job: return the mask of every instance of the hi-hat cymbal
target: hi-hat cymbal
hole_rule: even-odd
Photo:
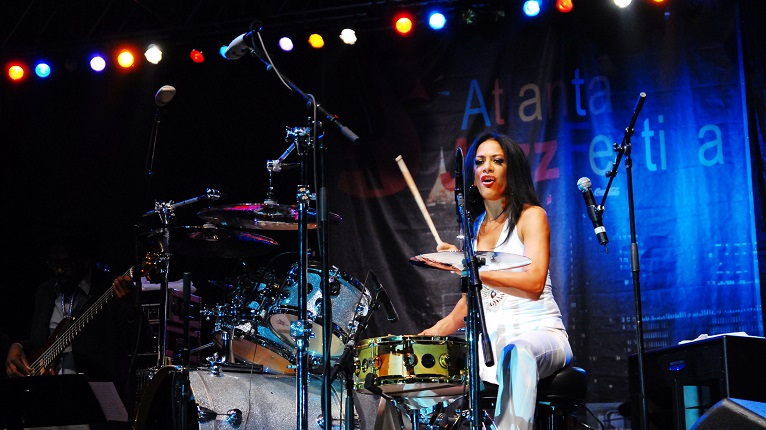
[[[273,252],[278,244],[275,240],[268,237],[244,231],[208,225],[202,226],[180,226],[168,227],[169,236],[167,242],[168,249],[163,251],[173,254],[203,257],[230,258],[241,258],[257,256]],[[164,236],[163,229],[156,229],[142,235],[143,239],[153,243],[160,244]]]
[[[475,253],[480,266],[479,271],[485,271],[504,270],[522,267],[531,264],[531,260],[525,256],[509,253],[486,251],[476,251]],[[426,254],[421,254],[410,259],[411,264],[423,267],[429,267],[448,271],[463,270],[464,251],[446,251]]]
[[[222,226],[246,229],[273,230],[298,230],[298,222],[299,212],[297,206],[276,204],[277,203],[243,203],[231,205],[211,207],[200,211],[196,214],[207,222]],[[312,209],[307,209],[307,228],[312,229],[316,228],[316,211]],[[327,218],[332,222],[339,222],[343,219],[337,214],[329,213]]]

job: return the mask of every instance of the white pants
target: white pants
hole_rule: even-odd
[[[537,401],[537,386],[539,379],[547,377],[563,367],[571,361],[572,353],[565,330],[550,329],[525,332],[511,337],[503,337],[493,340],[496,366],[486,368],[482,357],[480,360],[482,379],[497,383],[499,387],[495,413],[495,423],[498,430],[525,430],[532,429]]]

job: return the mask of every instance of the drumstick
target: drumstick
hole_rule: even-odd
[[[396,157],[396,161],[400,168],[405,179],[416,202],[430,229],[432,234],[437,242],[437,245],[441,244],[442,242],[423,201],[421,196],[411,175],[401,155]]]

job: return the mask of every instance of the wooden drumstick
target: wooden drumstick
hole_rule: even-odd
[[[419,192],[413,179],[401,155],[396,157],[396,161],[400,168],[405,179],[416,202],[430,229],[432,234],[437,242],[437,245],[441,244],[442,242]]]

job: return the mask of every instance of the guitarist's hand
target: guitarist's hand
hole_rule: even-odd
[[[130,276],[127,275],[116,278],[112,285],[116,299],[122,299],[130,295],[135,290],[135,285]]]
[[[30,367],[27,362],[26,356],[20,344],[14,343],[10,348],[7,356],[6,365],[6,372],[9,377],[26,376],[30,374],[32,369]]]

